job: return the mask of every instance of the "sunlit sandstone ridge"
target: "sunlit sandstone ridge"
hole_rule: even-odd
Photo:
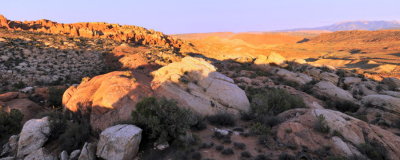
[[[68,24],[59,23],[44,19],[39,20],[35,21],[26,21],[22,22],[9,20],[2,15],[0,15],[0,28],[6,28],[12,30],[23,30],[37,32],[41,32],[55,34],[59,34],[71,36],[78,36],[90,38],[106,38],[122,42],[134,43],[144,45],[154,45],[158,46],[167,47],[179,48],[185,43],[178,39],[153,30],[149,30],[142,27],[135,26],[131,25],[126,25],[112,24],[101,22],[93,22],[91,23],[87,22]]]

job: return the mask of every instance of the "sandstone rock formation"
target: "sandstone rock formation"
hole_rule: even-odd
[[[116,125],[106,129],[100,134],[100,138],[97,147],[97,151],[96,153],[98,157],[105,159],[128,160],[133,159],[136,155],[139,149],[139,145],[141,141],[142,135],[142,129],[139,128],[133,125]]]
[[[384,109],[395,113],[400,114],[400,98],[396,98],[391,96],[385,95],[369,95],[364,97],[363,97],[361,102],[365,105],[369,107],[376,107]]]
[[[23,123],[37,115],[39,112],[43,110],[43,108],[37,104],[33,102],[27,98],[23,98],[19,99],[14,99],[9,101],[3,102],[3,108],[1,108],[7,112],[11,111],[11,109],[16,109],[20,111],[24,116],[22,122]]]
[[[227,112],[235,114],[239,113],[239,111],[248,111],[250,105],[248,100],[244,91],[235,85],[233,80],[216,71],[216,68],[202,59],[190,57],[184,57],[181,62],[172,63],[159,69],[159,70],[153,72],[154,78],[151,85],[157,95],[176,100],[181,106],[186,107],[202,115],[209,115],[221,112]]]
[[[70,110],[75,112],[79,110],[83,113],[90,114],[90,120],[91,126],[95,129],[105,129],[116,122],[130,119],[131,113],[134,109],[137,102],[145,97],[151,96],[152,92],[149,86],[149,77],[145,76],[140,73],[133,73],[129,71],[116,71],[94,77],[87,82],[83,82],[77,86],[72,86],[65,91],[62,102],[65,107]]]
[[[326,81],[322,81],[314,85],[313,90],[314,94],[315,94],[321,97],[325,97],[332,100],[345,101],[355,102],[356,101],[350,93],[336,86],[330,82]]]
[[[140,44],[145,45],[154,45],[158,46],[167,47],[180,48],[184,43],[183,41],[156,31],[143,28],[142,27],[126,25],[110,24],[101,22],[85,23],[81,23],[65,24],[59,23],[44,19],[35,21],[23,21],[25,22],[7,20],[4,16],[0,15],[0,28],[5,28],[13,30],[24,30],[28,31],[48,33],[65,35],[72,36],[77,36],[89,38],[106,38],[111,39],[116,41],[132,43]]]
[[[260,55],[255,59],[254,64],[258,67],[262,69],[264,68],[268,68],[270,64],[274,64],[278,65],[282,64],[287,60],[284,57],[277,53],[273,52],[268,55],[269,56],[261,55]]]
[[[287,120],[277,127],[277,139],[284,144],[288,144],[300,146],[304,146],[311,150],[317,150],[325,146],[330,146],[335,155],[341,155],[349,157],[355,155],[361,156],[360,152],[357,147],[362,144],[370,142],[376,142],[387,150],[389,159],[395,159],[400,156],[400,151],[396,148],[400,148],[400,137],[375,125],[372,125],[337,111],[322,109],[299,109],[295,110],[291,110],[278,115],[282,118]],[[320,133],[316,131],[314,126],[318,120],[317,117],[322,115],[324,117],[326,124],[330,129],[329,133]],[[331,136],[323,135],[326,134],[331,134],[334,132],[341,135],[339,136],[335,135]],[[289,128],[292,132],[286,132]]]
[[[42,154],[40,150],[47,140],[50,133],[50,124],[48,120],[48,117],[45,117],[41,119],[32,119],[26,122],[24,125],[20,134],[20,137],[18,143],[18,151],[17,156],[18,158],[22,158],[27,155],[33,153],[36,155],[36,153],[42,155]],[[33,159],[35,159],[34,156],[29,156]]]

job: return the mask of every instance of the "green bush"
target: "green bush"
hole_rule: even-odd
[[[63,149],[69,152],[71,152],[76,149],[80,149],[88,139],[90,136],[90,126],[88,122],[87,121],[83,121],[81,122],[71,122],[67,124],[65,132],[60,135],[59,138],[61,146]]]
[[[268,115],[276,115],[290,109],[297,108],[304,108],[305,104],[301,98],[290,94],[284,90],[283,89],[279,89],[271,88],[262,93],[255,94],[252,98],[251,111],[255,117],[258,117]]]
[[[50,87],[49,89],[48,87],[49,98],[49,102],[50,106],[61,107],[62,105],[62,98],[63,94],[65,91],[65,89],[61,88],[54,87]]]
[[[0,139],[6,138],[10,135],[19,133],[22,128],[21,122],[23,118],[24,115],[18,110],[16,109],[11,109],[11,111],[9,113],[1,110],[2,109],[0,106]]]
[[[358,146],[359,151],[363,154],[367,156],[369,158],[375,160],[385,160],[389,159],[388,154],[387,156],[387,151],[383,145],[375,141],[370,141],[372,142],[367,142],[362,144]]]
[[[322,115],[318,115],[317,118],[317,120],[314,125],[314,129],[319,132],[324,133],[329,133],[330,131],[330,127],[328,126],[326,121],[324,115],[320,114]]]
[[[81,148],[91,135],[91,127],[89,121],[89,117],[85,117],[88,116],[83,114],[80,111],[76,112],[66,112],[55,111],[51,112],[48,112],[41,114],[41,117],[47,116],[49,119],[51,131],[49,138],[51,140],[58,140],[62,150],[65,150],[69,152]]]
[[[132,112],[132,119],[134,124],[140,127],[144,130],[144,137],[148,140],[152,141],[154,140],[158,143],[173,142],[171,141],[179,140],[178,138],[186,134],[193,125],[197,124],[197,116],[194,115],[188,110],[180,108],[177,106],[176,102],[164,99],[157,100],[157,99],[153,97],[148,97],[150,98],[145,98],[136,105],[136,110]]]
[[[218,113],[214,115],[212,115],[207,117],[207,119],[210,123],[210,124],[218,126],[234,126],[235,124],[235,118],[234,120],[233,115],[226,113]]]
[[[258,122],[256,122],[252,124],[250,128],[251,133],[257,135],[266,135],[270,134],[271,130],[272,129],[268,126],[264,125],[265,124]]]

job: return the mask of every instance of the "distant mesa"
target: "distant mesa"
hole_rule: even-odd
[[[182,40],[164,34],[153,30],[149,30],[145,28],[131,25],[126,25],[112,24],[101,22],[88,22],[67,24],[59,23],[44,19],[39,20],[35,21],[23,21],[25,22],[8,20],[7,18],[0,14],[0,28],[5,28],[11,30],[20,30],[46,33],[66,35],[71,36],[77,36],[89,38],[106,38],[121,42],[133,43],[143,45],[152,45],[164,47],[171,47],[175,49],[181,48],[184,43]]]
[[[285,30],[283,31],[329,31],[333,32],[338,31],[361,30],[366,30],[370,31],[381,30],[396,29],[400,29],[400,22],[396,21],[348,21],[346,22],[342,22],[326,26],[317,27],[313,28],[300,28]]]

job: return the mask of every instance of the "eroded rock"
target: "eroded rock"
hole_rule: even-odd
[[[100,138],[97,146],[97,150],[96,155],[104,159],[128,160],[132,160],[136,155],[139,149],[139,145],[142,137],[142,129],[139,128],[133,125],[117,125],[106,129],[100,134]]]

